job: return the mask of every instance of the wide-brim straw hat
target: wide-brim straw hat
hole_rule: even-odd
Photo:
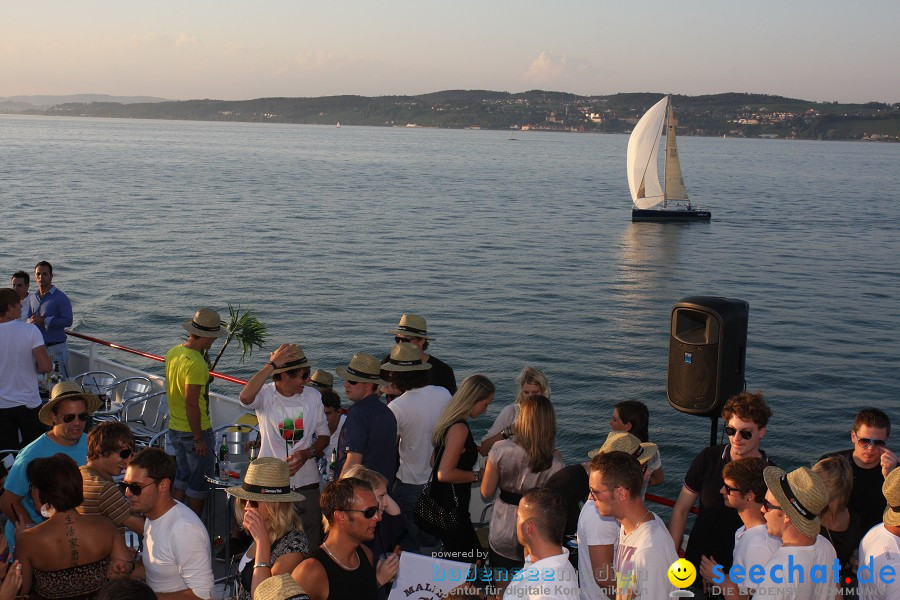
[[[387,371],[412,371],[427,370],[432,368],[431,364],[423,361],[421,350],[416,346],[410,343],[402,342],[394,345],[387,361],[381,365],[381,369]]]
[[[299,345],[296,345],[298,356],[292,360],[284,364],[280,367],[273,369],[272,374],[273,375],[304,368],[310,367],[310,364],[303,351]]]
[[[885,479],[882,487],[882,491],[887,503],[883,521],[886,526],[900,526],[900,468],[894,468]]]
[[[195,313],[193,319],[186,320],[183,324],[183,328],[191,334],[200,337],[204,337],[219,338],[229,336],[229,331],[224,326],[219,315],[215,310],[208,308],[202,308]]]
[[[307,385],[320,390],[333,389],[333,375],[325,370],[317,369],[312,375],[307,383]]]
[[[348,366],[340,366],[336,368],[336,374],[340,377],[345,380],[361,383],[369,383],[379,385],[387,385],[387,382],[380,378],[381,365],[380,361],[374,356],[366,353],[356,353],[352,358]]]
[[[253,600],[291,600],[303,597],[308,597],[305,590],[293,579],[290,573],[284,573],[269,577],[260,583],[253,595]]]
[[[648,442],[642,443],[639,438],[629,432],[617,431],[613,431],[608,434],[606,441],[600,448],[590,451],[587,455],[591,458],[600,453],[605,453],[615,451],[622,451],[636,457],[642,466],[648,464],[651,459],[658,454],[658,445]]]
[[[425,318],[420,315],[407,313],[402,315],[396,330],[388,330],[387,332],[396,336],[425,338],[427,340],[431,340],[435,339],[427,336],[427,327]]]
[[[103,404],[98,396],[85,392],[79,384],[73,381],[66,381],[58,383],[52,388],[50,401],[43,405],[39,412],[39,419],[44,425],[53,426],[51,418],[52,413],[57,405],[62,401],[67,400],[84,400],[86,407],[86,412],[90,414],[96,411]]]
[[[815,539],[819,533],[821,524],[818,516],[828,503],[828,495],[827,488],[821,478],[809,468],[801,467],[789,473],[777,467],[770,466],[764,469],[764,479],[768,489],[776,499],[778,503],[796,529],[805,536]]]
[[[240,499],[268,502],[296,502],[304,499],[303,495],[292,490],[290,483],[290,473],[286,461],[272,457],[262,457],[250,462],[241,485],[227,488],[225,492]]]

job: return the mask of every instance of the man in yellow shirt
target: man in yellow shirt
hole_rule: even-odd
[[[188,506],[198,514],[202,514],[208,491],[206,475],[212,473],[214,462],[215,441],[210,418],[207,396],[205,392],[209,377],[209,367],[204,353],[209,350],[217,338],[228,336],[228,331],[223,325],[218,312],[208,308],[203,308],[196,312],[193,318],[184,322],[183,327],[189,334],[188,340],[170,350],[166,355],[166,388],[169,410],[169,441],[175,449],[176,463],[176,477],[173,486],[173,497],[180,502],[186,500]]]

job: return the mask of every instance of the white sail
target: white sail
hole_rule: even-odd
[[[675,130],[676,126],[672,106],[669,102],[666,124],[667,131],[666,138],[667,142],[666,146],[665,179],[665,200],[688,200],[688,195],[684,184],[677,147]]]
[[[629,139],[627,154],[627,172],[629,187],[634,204],[640,209],[648,209],[664,201],[664,194],[660,184],[657,165],[657,157],[663,125],[666,119],[666,106],[670,97],[666,96],[647,111],[635,127]]]

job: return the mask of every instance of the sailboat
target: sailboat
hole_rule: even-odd
[[[675,123],[670,96],[666,96],[646,112],[635,127],[629,139],[627,154],[627,176],[634,207],[632,211],[632,221],[681,221],[710,220],[711,212],[693,207],[689,199],[683,180],[676,142]],[[666,128],[665,185],[661,186],[658,174],[657,157],[664,124]]]

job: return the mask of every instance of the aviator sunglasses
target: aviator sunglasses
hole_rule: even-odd
[[[372,506],[365,509],[343,509],[343,512],[359,512],[363,514],[364,518],[369,519],[373,518],[378,511],[379,513],[379,506]]]
[[[884,448],[886,445],[886,440],[879,439],[873,438],[862,438],[857,436],[857,442],[862,448],[867,449],[873,446],[873,445],[879,448]]]
[[[750,440],[754,434],[748,430],[738,430],[735,428],[727,425],[724,429],[725,434],[729,437],[734,437],[738,432],[740,435],[744,440]]]
[[[158,478],[146,484],[142,485],[132,482],[127,482],[123,481],[117,484],[122,493],[124,494],[126,490],[130,491],[134,496],[140,496],[143,489],[155,483],[159,482]]]
[[[66,414],[61,417],[63,423],[68,424],[74,421],[76,417],[82,422],[86,422],[90,415],[86,412],[78,414]]]

